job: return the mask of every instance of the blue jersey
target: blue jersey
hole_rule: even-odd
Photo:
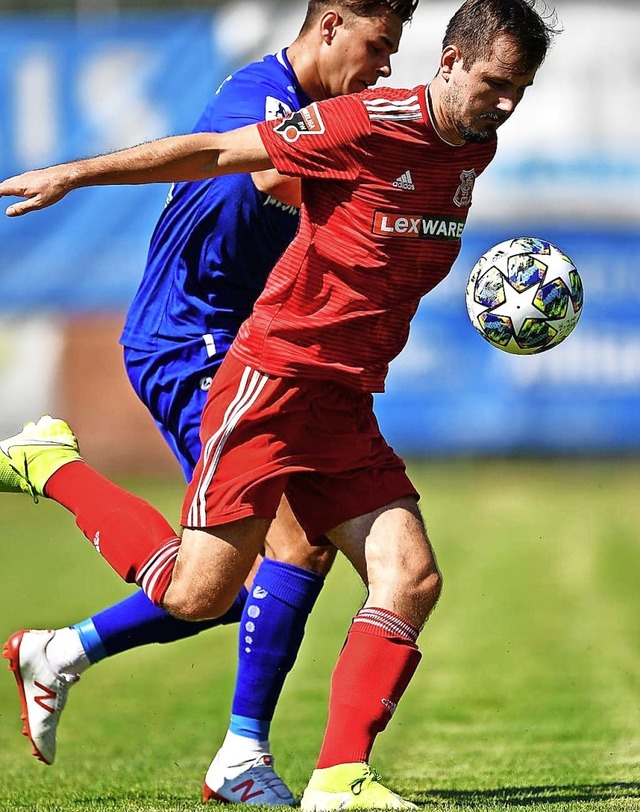
[[[171,189],[151,239],[148,257],[142,280],[127,316],[120,343],[125,346],[125,365],[132,386],[152,416],[189,480],[200,452],[199,430],[201,415],[210,383],[240,326],[249,315],[271,269],[294,236],[298,222],[298,209],[283,205],[256,189],[249,175],[236,174],[208,180],[175,184]],[[283,116],[312,102],[299,85],[284,51],[238,70],[223,82],[202,114],[194,130],[219,132]]]
[[[121,339],[123,346],[147,352],[164,351],[175,345],[202,343],[208,358],[222,358],[264,286],[267,275],[294,235],[298,224],[298,209],[282,204],[256,189],[249,174],[236,174],[202,181],[179,183],[172,187],[152,237],[143,278],[128,313]],[[284,115],[311,102],[301,89],[284,50],[238,70],[224,81],[202,113],[193,132],[220,132]]]

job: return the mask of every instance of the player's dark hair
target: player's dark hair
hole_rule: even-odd
[[[309,27],[323,12],[332,7],[345,10],[356,16],[363,17],[373,17],[389,13],[397,14],[403,24],[410,21],[420,0],[332,0],[309,0],[305,19],[302,27],[302,31]]]
[[[511,38],[517,47],[518,58],[513,66],[517,73],[523,74],[536,69],[542,64],[555,35],[559,32],[555,11],[545,6],[545,16],[536,9],[536,0],[466,0],[448,23],[443,42],[443,48],[453,45],[459,48],[463,63],[467,67],[479,60],[490,58],[497,36],[505,35]]]

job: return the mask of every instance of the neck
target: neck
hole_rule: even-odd
[[[448,86],[442,76],[438,74],[429,85],[427,90],[433,126],[440,138],[447,143],[456,146],[462,145],[466,142],[459,134],[456,128],[447,113],[443,100]]]
[[[328,93],[320,79],[317,61],[317,51],[305,37],[299,37],[287,48],[287,57],[296,75],[299,85],[308,96],[315,101],[319,101],[328,98]]]

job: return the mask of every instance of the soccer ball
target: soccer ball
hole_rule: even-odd
[[[520,237],[499,243],[482,255],[471,271],[466,290],[466,303],[469,316],[476,330],[493,346],[512,354],[533,354],[547,350],[563,341],[575,328],[583,308],[583,287],[579,272],[569,258],[559,249],[547,241],[530,237]]]

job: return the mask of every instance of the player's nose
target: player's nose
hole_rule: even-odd
[[[386,78],[390,78],[392,71],[390,58],[387,58],[383,64],[378,67],[378,73],[379,77]]]
[[[510,115],[515,109],[517,105],[518,101],[515,94],[503,93],[500,97],[497,104],[497,109],[504,113]]]

